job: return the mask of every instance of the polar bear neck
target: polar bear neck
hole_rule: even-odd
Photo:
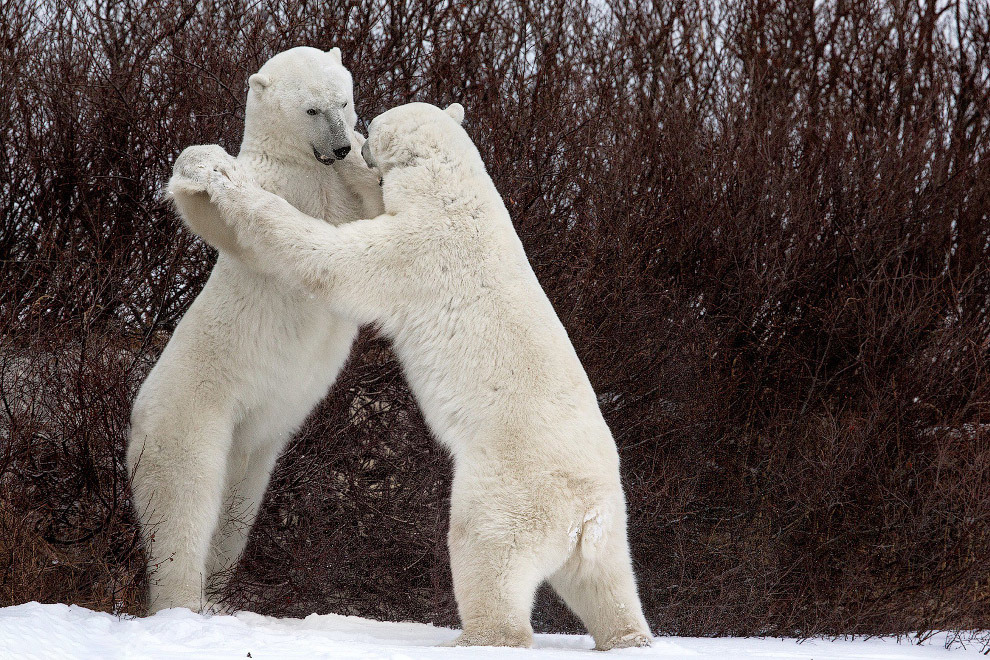
[[[406,210],[412,205],[419,213],[436,214],[449,218],[453,215],[481,215],[484,209],[505,209],[502,200],[479,158],[478,163],[465,162],[461,159],[421,160],[415,164],[392,168],[384,175],[382,189],[386,213],[393,214]]]

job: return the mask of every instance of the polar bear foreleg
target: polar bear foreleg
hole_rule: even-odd
[[[188,227],[210,245],[233,256],[240,254],[241,250],[234,230],[220,219],[218,210],[205,190],[195,185],[187,178],[177,174],[169,181],[168,192],[180,216]]]
[[[218,213],[200,215],[199,221],[187,223],[193,231],[212,244],[215,237],[227,237],[227,231],[236,232],[236,256],[262,271],[325,294],[338,313],[358,323],[374,322],[398,300],[403,299],[402,290],[409,276],[406,267],[411,258],[402,247],[410,242],[393,216],[384,215],[335,226],[301,212],[282,198],[262,189],[240,170],[235,160],[220,148],[212,146],[187,147],[177,159],[170,184],[172,188],[207,191]]]

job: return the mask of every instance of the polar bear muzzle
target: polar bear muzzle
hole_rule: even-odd
[[[316,137],[311,144],[314,156],[323,164],[328,165],[345,158],[351,150],[350,141],[344,122],[335,117],[327,117],[327,113],[322,113],[324,118],[323,124]]]
[[[350,144],[333,150],[333,156],[327,156],[323,154],[314,146],[313,151],[314,156],[322,163],[326,165],[330,165],[338,160],[342,160],[347,156],[351,149]]]

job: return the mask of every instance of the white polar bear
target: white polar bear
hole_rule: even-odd
[[[297,283],[265,274],[228,255],[234,237],[215,216],[216,210],[201,189],[190,189],[182,179],[172,179],[168,188],[183,219],[221,252],[205,287],[189,308],[139,392],[132,412],[128,459],[135,505],[143,529],[150,570],[150,611],[181,605],[198,611],[209,607],[203,593],[211,575],[223,578],[241,555],[278,455],[311,410],[323,398],[347,358],[359,324],[334,312]],[[382,212],[381,187],[358,153],[363,139],[353,131],[356,122],[351,75],[342,64],[340,51],[298,47],[272,57],[249,81],[244,135],[237,163],[259,184],[321,222],[339,224]]]
[[[426,104],[410,104],[389,111],[373,120],[362,152],[382,175],[386,215],[332,228],[251,183],[250,174],[218,147],[190,147],[176,162],[175,176],[185,186],[207,190],[226,225],[203,232],[233,230],[242,249],[239,258],[289,282],[301,282],[322,297],[334,311],[361,324],[375,323],[390,337],[411,388],[432,431],[454,456],[449,545],[454,587],[463,629],[455,644],[529,646],[532,640],[530,617],[535,590],[546,578],[588,628],[599,649],[648,645],[651,638],[638,598],[627,541],[625,505],[616,447],[586,375],[564,329],[533,272],[503,204],[472,141],[460,125],[464,111],[457,103],[445,112]]]

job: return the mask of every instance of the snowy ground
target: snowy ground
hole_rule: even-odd
[[[841,641],[720,638],[658,638],[652,648],[612,651],[605,654],[594,654],[590,637],[573,635],[536,635],[535,649],[439,648],[435,646],[456,636],[456,631],[415,623],[392,623],[335,615],[312,615],[303,619],[276,619],[245,612],[232,616],[205,617],[183,609],[167,610],[149,618],[121,618],[75,606],[31,603],[0,609],[0,659],[24,659],[65,660],[78,658],[87,660],[201,658],[293,660],[326,658],[412,660],[430,658],[449,660],[464,658],[527,660],[538,658],[548,660],[635,658],[746,660],[894,660],[981,656],[979,644],[971,644],[967,649],[945,650],[943,635],[921,646],[889,640]]]

